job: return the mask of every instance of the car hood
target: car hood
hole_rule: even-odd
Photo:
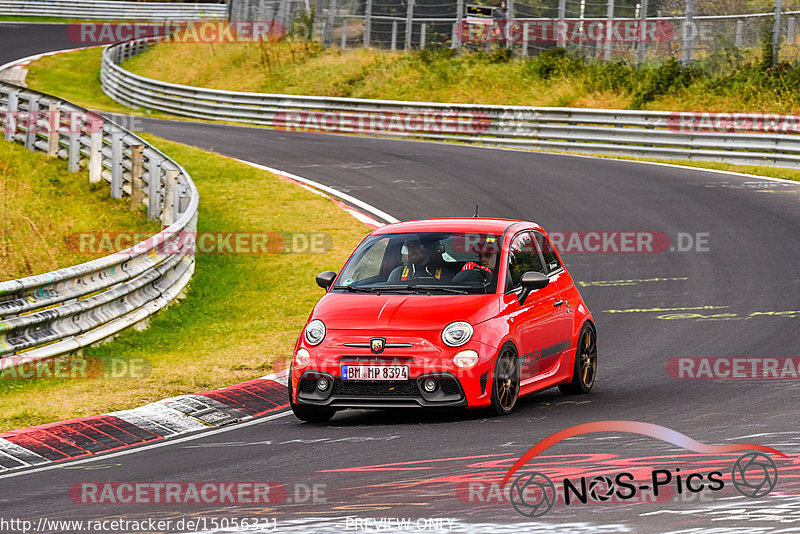
[[[496,295],[386,294],[352,294],[328,293],[319,301],[312,314],[312,319],[321,319],[329,330],[372,330],[377,329],[400,330],[440,330],[449,323],[460,320],[466,321],[473,325],[494,317],[498,313],[499,303]]]

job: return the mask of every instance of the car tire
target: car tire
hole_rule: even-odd
[[[591,390],[595,382],[597,369],[597,356],[596,333],[594,328],[590,323],[586,323],[582,328],[578,340],[573,367],[573,374],[572,379],[569,383],[560,385],[559,388],[561,392],[568,395],[585,394]]]
[[[321,408],[310,406],[304,406],[295,404],[293,400],[293,396],[291,374],[291,370],[288,377],[289,404],[295,416],[302,421],[312,423],[324,423],[328,421],[334,416],[336,410],[328,408]]]
[[[498,415],[509,415],[513,410],[519,397],[520,377],[520,368],[517,353],[513,345],[509,343],[503,346],[498,354],[492,381],[491,392],[491,409]]]

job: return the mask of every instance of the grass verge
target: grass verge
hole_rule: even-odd
[[[138,233],[153,233],[159,230],[158,224],[148,220],[142,211],[131,213],[129,200],[110,199],[108,183],[89,184],[88,172],[69,173],[66,162],[56,159],[49,159],[43,154],[29,152],[19,144],[0,141],[0,281],[39,274],[94,259],[69,247],[65,238],[70,234],[101,231],[111,228]]]
[[[140,378],[98,379],[13,379],[0,374],[0,431],[131,407],[175,395],[191,393],[232,384],[268,373],[290,356],[293,343],[322,291],[314,284],[314,275],[323,270],[340,268],[351,249],[370,230],[337,207],[333,202],[275,176],[221,156],[146,135],[153,144],[184,165],[195,181],[201,196],[198,232],[327,232],[333,245],[325,254],[201,254],[196,257],[196,269],[186,299],[153,317],[150,327],[142,332],[127,331],[112,342],[85,350],[84,358],[106,362],[148,361],[150,375]]]

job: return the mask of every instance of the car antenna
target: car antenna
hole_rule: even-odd
[[[473,217],[477,218],[478,216],[479,218],[478,209],[478,204],[476,204],[475,213]]]

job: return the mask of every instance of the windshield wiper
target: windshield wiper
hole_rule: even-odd
[[[367,287],[347,286],[334,286],[334,289],[345,289],[352,292],[378,293],[386,291],[409,291],[422,292],[439,291],[457,294],[469,294],[464,290],[446,286],[432,285],[390,285],[388,286],[371,286]]]
[[[420,289],[426,291],[441,291],[450,293],[461,294],[469,294],[465,290],[447,286],[431,285],[415,285],[407,287],[410,289]]]
[[[333,290],[334,289],[345,289],[352,292],[367,292],[369,293],[378,291],[381,288],[369,287],[358,287],[349,285],[347,286],[339,285],[341,286],[334,286]]]

